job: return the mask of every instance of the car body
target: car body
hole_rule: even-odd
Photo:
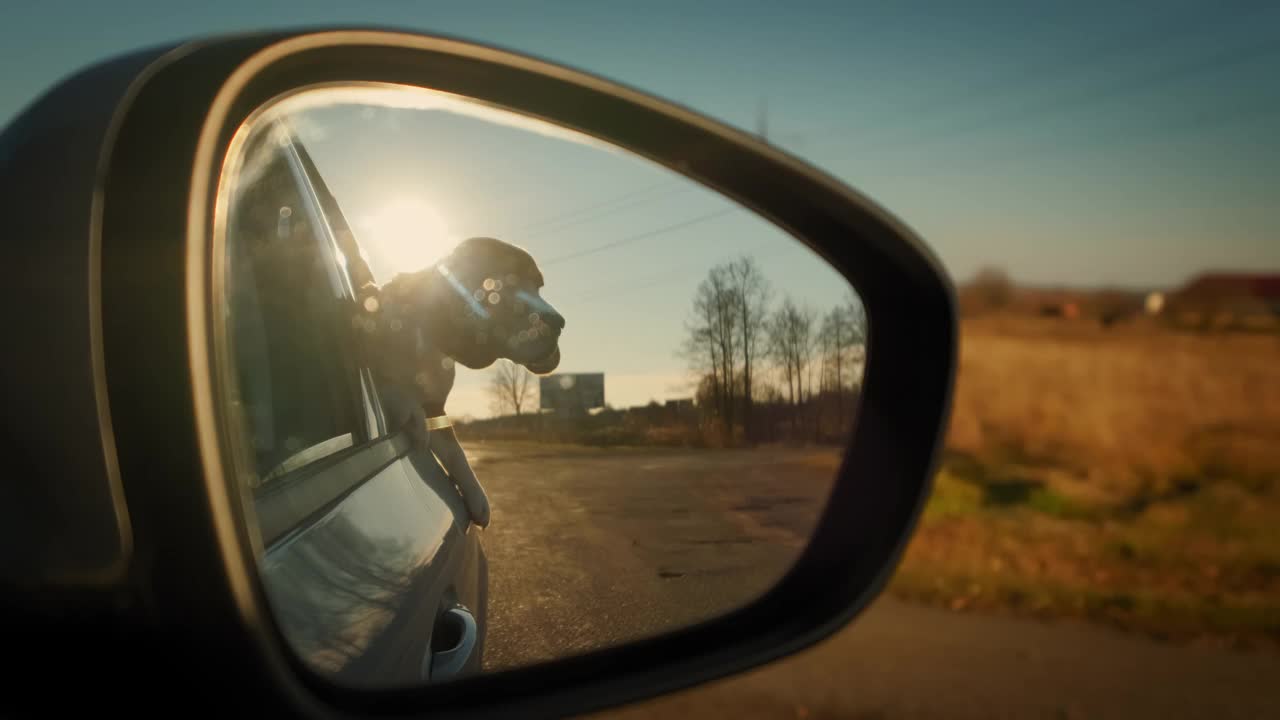
[[[238,372],[234,392],[248,437],[243,449],[261,541],[263,584],[283,633],[307,662],[354,685],[409,683],[468,674],[480,668],[484,642],[487,568],[478,532],[450,478],[429,451],[413,451],[406,434],[389,429],[373,374],[359,362],[334,309],[353,305],[355,288],[371,279],[354,235],[297,134],[277,121],[270,131],[259,134],[249,152],[255,166],[242,168],[246,188],[231,199],[228,226],[228,316]]]

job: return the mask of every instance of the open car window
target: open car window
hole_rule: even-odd
[[[367,441],[382,424],[373,411],[373,392],[347,346],[341,326],[354,298],[351,281],[335,254],[335,240],[314,186],[301,160],[295,138],[280,125],[265,128],[247,147],[239,181],[228,212],[227,236],[228,270],[226,275],[229,325],[237,370],[238,401],[246,423],[257,485],[264,484]]]

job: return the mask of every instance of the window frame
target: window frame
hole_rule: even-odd
[[[304,484],[308,486],[317,484],[303,481],[327,475],[327,468],[349,466],[349,459],[367,450],[382,446],[391,438],[371,374],[353,352],[344,352],[337,362],[347,386],[346,396],[356,425],[348,432],[302,447],[261,475],[248,467],[249,485],[256,501],[273,496],[296,494]],[[324,264],[330,292],[337,301],[357,304],[355,284],[348,270],[347,253],[343,251],[322,198],[327,197],[339,216],[340,211],[297,135],[282,119],[269,119],[266,127],[250,131],[277,134],[278,140],[263,147],[264,151],[279,153],[298,196],[309,225],[308,234]],[[324,492],[325,498],[315,498],[307,505],[328,506],[376,473],[354,477]],[[396,457],[402,456],[407,447],[392,443],[397,448]],[[310,488],[306,494],[314,496],[316,488]]]
[[[352,304],[359,301],[358,288],[374,280],[371,270],[365,265],[360,249],[344,214],[304,145],[281,120],[275,120],[276,125],[289,137],[290,161],[297,164],[295,181],[304,183],[315,203],[316,222],[324,228],[326,239],[334,264],[345,280],[344,287]],[[359,363],[354,363],[360,376],[362,398],[365,406],[367,441],[371,442],[392,434],[389,429],[371,369]],[[364,268],[363,277],[352,277],[352,257],[359,259],[359,267]],[[346,247],[342,239],[347,239]]]

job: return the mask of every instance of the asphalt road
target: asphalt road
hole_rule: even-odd
[[[481,445],[467,448],[493,503],[493,522],[483,538],[490,561],[490,609],[486,664],[494,670],[628,641],[719,614],[764,592],[794,560],[812,528],[832,480],[832,457],[806,451],[547,451]],[[1177,647],[1090,626],[968,614],[911,606],[884,597],[843,632],[805,653],[748,674],[598,716],[599,720],[681,717],[812,718],[1280,718],[1280,657],[1207,648]]]
[[[561,453],[512,452],[481,447],[467,450],[492,502],[492,521],[483,539],[490,566],[489,614],[485,656],[490,669],[507,668],[626,642],[722,615],[769,590],[795,560],[808,538],[832,484],[834,469],[828,456],[818,453],[601,451],[580,450]]]
[[[1280,658],[1273,654],[1242,654],[1207,648],[1173,647],[1099,628],[1072,623],[1052,623],[958,613],[913,606],[882,598],[847,628],[816,647],[762,669],[655,700],[592,716],[596,720],[645,720],[661,718],[753,718],[885,720],[1114,719],[1120,720],[1245,719],[1280,718]]]

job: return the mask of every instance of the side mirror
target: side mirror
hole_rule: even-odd
[[[950,408],[957,339],[954,292],[939,263],[907,227],[868,199],[780,150],[686,109],[588,74],[462,40],[380,30],[342,29],[215,38],[108,60],[66,80],[26,110],[0,138],[0,196],[16,273],[0,293],[21,319],[3,364],[10,474],[0,524],[9,534],[0,575],[23,671],[34,676],[70,656],[98,690],[139,680],[225,710],[375,716],[424,712],[525,717],[569,715],[640,699],[748,669],[812,645],[850,622],[888,582],[927,495]],[[635,572],[584,529],[632,524],[630,542],[679,536],[708,506],[726,524],[745,523],[772,560],[741,550],[733,581],[718,583],[656,561]],[[699,368],[679,399],[613,409],[609,383],[652,337],[648,327],[664,327],[662,358],[684,348]],[[623,196],[568,216],[534,211],[610,180],[642,190],[654,178],[701,202],[614,221],[604,237],[565,239],[571,223],[624,207]],[[704,440],[757,447],[731,467],[685,458],[679,475],[617,443],[621,427],[652,439],[659,415]],[[819,484],[772,498],[808,508],[783,520],[756,512],[747,470],[769,481],[802,482],[770,469],[787,443],[802,439],[831,449]],[[553,467],[526,464],[566,438],[589,450],[594,493],[626,485],[605,514],[567,486],[505,496],[503,477],[552,478]],[[554,590],[568,573],[624,588],[532,628],[510,614]],[[452,400],[476,370],[516,390],[501,419],[463,425]],[[836,305],[824,331],[794,303],[751,305],[752,282]],[[468,440],[522,434],[527,453],[485,466]],[[654,250],[636,242],[733,213],[733,225]],[[678,580],[689,604],[620,603],[628,592]],[[670,307],[706,309],[705,323],[655,311],[678,275],[690,290]],[[543,537],[518,522],[536,499],[562,528]],[[759,374],[776,364],[777,396],[752,395],[752,346]],[[627,246],[631,255],[562,270],[558,264]],[[664,498],[661,522],[646,530],[628,519]],[[710,557],[728,557],[738,540],[692,540]],[[401,188],[431,186],[436,203],[399,202]],[[490,221],[451,237],[441,215]],[[520,382],[541,384],[539,411],[528,415]],[[599,299],[652,285],[652,303]],[[569,279],[584,283],[575,297],[556,298]],[[519,644],[560,648],[512,655]],[[420,365],[393,367],[402,349]]]

